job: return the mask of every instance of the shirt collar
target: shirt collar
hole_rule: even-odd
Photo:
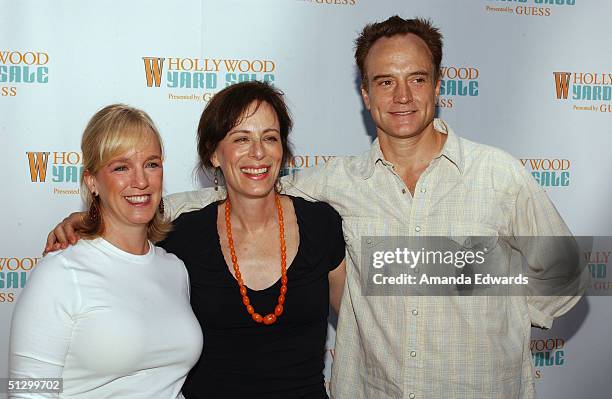
[[[459,141],[459,137],[453,131],[448,124],[441,119],[437,118],[434,121],[434,128],[438,131],[447,135],[447,139],[439,155],[434,158],[435,159],[443,157],[449,160],[452,164],[456,166],[459,172],[463,173],[464,166],[462,148]],[[365,153],[364,161],[362,164],[359,172],[363,179],[367,179],[373,175],[376,163],[381,162],[381,163],[391,165],[388,161],[385,160],[377,137],[372,144],[369,152]]]

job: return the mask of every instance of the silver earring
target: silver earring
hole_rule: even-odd
[[[218,186],[219,182],[218,177],[218,169],[220,168],[216,167],[214,171],[214,178],[213,183],[214,181],[214,187],[215,191],[218,191]]]

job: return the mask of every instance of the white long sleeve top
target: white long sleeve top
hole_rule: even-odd
[[[83,240],[63,251],[47,255],[31,274],[26,287],[20,295],[15,307],[11,327],[9,373],[11,378],[63,378],[63,394],[11,394],[11,398],[39,398],[60,397],[97,399],[108,398],[181,398],[180,391],[187,373],[199,358],[202,347],[202,332],[189,304],[189,280],[183,263],[177,257],[150,243],[148,254],[134,255],[123,251],[101,238],[91,240]]]

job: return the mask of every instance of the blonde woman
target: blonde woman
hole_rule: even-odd
[[[80,226],[82,240],[69,248],[46,256],[33,272],[17,302],[11,328],[9,370],[11,378],[63,378],[63,392],[59,397],[82,398],[182,398],[180,391],[188,371],[198,359],[202,348],[202,332],[189,304],[189,280],[184,264],[179,258],[152,244],[164,237],[170,226],[163,220],[162,185],[162,143],[157,129],[145,112],[123,105],[112,105],[104,108],[94,115],[85,129],[82,140],[84,171],[81,184],[89,209]],[[29,398],[50,396],[30,393],[12,397]]]

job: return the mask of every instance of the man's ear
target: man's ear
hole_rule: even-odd
[[[367,85],[367,82],[362,82],[361,87],[361,95],[365,106],[367,110],[370,110],[370,103]]]

